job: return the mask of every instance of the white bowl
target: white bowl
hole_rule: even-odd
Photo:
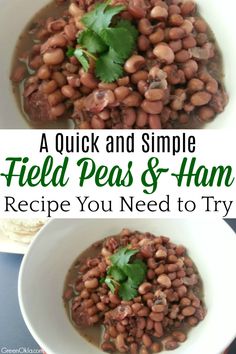
[[[18,37],[26,25],[36,12],[49,2],[49,0],[0,0],[1,7],[0,16],[0,44],[2,49],[0,59],[0,76],[1,80],[0,87],[0,128],[29,128],[18,108],[12,90],[11,84],[9,80],[12,58],[14,50]],[[236,65],[235,67],[236,57],[235,24],[235,16],[236,4],[234,0],[214,1],[216,0],[197,0],[202,14],[206,19],[212,28],[215,34],[223,53],[226,78],[226,86],[230,97],[230,101],[225,111],[212,122],[204,127],[208,129],[212,128],[216,129],[231,128],[236,126],[235,118],[236,106]]]
[[[144,231],[150,231],[157,235],[169,235],[174,242],[186,245],[192,258],[196,263],[204,282],[205,299],[208,313],[205,319],[195,328],[191,330],[188,340],[175,350],[174,354],[220,354],[230,343],[236,334],[236,284],[235,279],[236,259],[235,255],[236,247],[236,238],[234,233],[228,225],[222,220],[209,221],[200,219],[191,220],[117,219],[95,219],[79,220],[73,219],[69,220],[54,220],[44,227],[33,242],[22,264],[19,277],[19,302],[24,319],[31,333],[40,346],[49,354],[98,354],[102,352],[80,336],[70,322],[63,306],[62,297],[64,283],[67,272],[71,265],[78,255],[92,243],[107,236],[118,232],[124,227]]]

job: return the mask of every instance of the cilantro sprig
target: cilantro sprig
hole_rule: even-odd
[[[132,256],[133,256],[139,252],[137,249],[129,249],[128,246],[120,249],[113,255],[110,258],[112,264],[108,269],[106,278],[100,279],[100,282],[105,282],[113,294],[118,290],[118,294],[123,300],[128,301],[132,299],[137,296],[138,292],[137,290],[139,285],[142,283],[146,275],[147,267],[145,263],[141,260],[132,260]]]
[[[108,1],[96,5],[94,9],[82,17],[81,21],[84,25],[85,29],[79,33],[77,40],[77,48],[68,48],[67,55],[69,57],[75,56],[86,72],[89,68],[89,59],[92,58],[95,62],[95,74],[102,82],[113,82],[123,75],[123,65],[125,61],[130,55],[134,49],[138,34],[137,30],[130,21],[121,19],[114,24],[113,17],[125,9],[124,5],[110,6]]]

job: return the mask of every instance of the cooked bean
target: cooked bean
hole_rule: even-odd
[[[144,295],[145,294],[152,289],[152,284],[148,282],[144,282],[146,283],[143,283],[139,286],[138,291],[141,295]]]
[[[46,65],[56,65],[61,64],[64,60],[64,53],[62,49],[60,48],[56,48],[54,49],[49,49],[43,56],[43,60]]]
[[[90,89],[95,89],[98,85],[98,81],[94,78],[93,74],[92,74],[88,72],[89,73],[83,73],[80,77],[80,82],[86,87]]]
[[[181,12],[183,16],[187,16],[192,14],[194,13],[196,9],[196,5],[194,1],[188,1],[184,2],[181,6]]]
[[[169,44],[170,48],[172,49],[174,53],[179,52],[182,48],[182,41],[180,40],[176,40],[174,41],[170,41]]]
[[[183,63],[187,62],[190,58],[190,54],[189,51],[188,51],[184,49],[181,50],[175,54],[175,61],[178,63]]]
[[[167,253],[166,250],[160,249],[155,253],[155,258],[160,259],[165,259],[167,257]]]
[[[40,68],[42,66],[43,62],[42,57],[39,55],[36,56],[29,61],[29,66],[31,69],[36,70]]]
[[[155,32],[150,35],[149,34],[149,39],[152,44],[156,44],[162,42],[164,40],[165,36],[164,30],[160,28],[158,28]]]
[[[136,124],[138,128],[142,128],[146,126],[148,122],[148,115],[145,111],[140,108],[139,108],[137,112]],[[148,272],[149,276],[146,276],[150,279],[151,279],[150,276],[149,270]],[[155,273],[154,274],[155,276]]]
[[[133,55],[126,61],[124,67],[125,71],[132,74],[139,70],[145,63],[145,58],[139,55]]]
[[[206,107],[201,107],[198,114],[199,114],[199,118],[203,121],[209,121],[213,119],[215,115],[215,111],[210,107],[204,106]]]
[[[153,52],[155,55],[161,62],[169,64],[173,63],[175,56],[173,51],[168,45],[160,43],[161,44],[156,44],[158,45],[154,48]]]
[[[125,76],[117,80],[118,85],[121,86],[127,86],[128,85],[130,80],[129,81],[129,76]]]
[[[84,14],[84,12],[80,7],[75,4],[77,3],[71,3],[69,7],[69,13],[73,16],[77,18],[81,18]]]
[[[213,96],[209,93],[205,91],[199,91],[191,96],[191,103],[195,106],[202,106],[208,104],[212,97]]]
[[[175,14],[171,14],[169,17],[169,21],[170,25],[175,27],[175,26],[177,27],[182,25],[184,21],[183,17],[179,14],[177,13],[173,13]]]
[[[64,28],[65,35],[69,38],[68,39],[72,41],[76,39],[77,29],[75,25],[71,23],[71,24],[66,25]]]
[[[138,25],[138,29],[141,34],[146,35],[150,35],[152,32],[153,31],[153,27],[150,21],[146,18],[143,18],[139,20]]]
[[[126,123],[127,127],[131,127],[130,128],[134,125],[136,118],[136,113],[134,109],[132,108],[126,108],[123,112],[123,119],[125,125]]]
[[[164,100],[163,99],[165,94],[164,90],[160,89],[150,89],[145,92],[145,98],[150,101]]]
[[[94,129],[104,129],[105,125],[105,124],[104,120],[100,119],[98,116],[94,115],[91,120],[91,128]]]
[[[116,349],[113,343],[109,342],[103,342],[101,346],[101,349],[105,352],[112,353],[116,351]]]
[[[177,348],[178,348],[179,345],[178,342],[173,339],[168,339],[170,340],[165,341],[165,349],[168,350],[173,350]]]
[[[67,81],[66,78],[61,72],[57,71],[52,74],[52,79],[56,81],[58,86],[61,87],[64,85],[66,85]]]
[[[167,275],[163,274],[164,275],[160,275],[157,280],[158,282],[162,287],[169,288],[171,287],[171,281]]]
[[[207,84],[206,86],[206,90],[210,93],[212,94],[216,94],[218,90],[218,83],[215,79],[211,79]]]
[[[152,306],[152,311],[155,312],[159,313],[160,312],[164,312],[166,308],[166,306],[162,304],[157,305],[159,304],[155,305]]]
[[[158,6],[154,6],[156,7],[153,7],[150,13],[151,18],[153,18],[161,21],[162,20],[166,19],[168,16],[168,12],[164,7]]]
[[[144,345],[146,348],[150,348],[152,346],[152,342],[151,338],[148,334],[144,334],[142,338],[142,341]]]
[[[160,101],[153,102],[146,99],[142,101],[141,108],[147,113],[151,114],[152,115],[158,114],[162,111],[163,107],[163,103]],[[150,119],[149,122],[150,124]],[[152,119],[153,121],[153,118]]]
[[[140,51],[146,51],[148,50],[150,46],[150,42],[148,38],[144,35],[142,35],[138,37],[138,47]]]
[[[61,116],[65,113],[66,109],[66,108],[65,104],[61,103],[57,105],[55,105],[55,106],[51,108],[51,112],[52,116],[56,118],[56,117],[60,117]]]
[[[198,70],[198,66],[197,62],[191,59],[189,60],[185,63],[184,64],[183,70],[185,75],[187,79],[190,79],[195,76],[195,75]]]
[[[84,283],[85,288],[89,289],[93,289],[98,287],[99,283],[97,278],[93,278],[93,279],[86,280]]]
[[[54,90],[55,92],[58,86],[56,81],[55,80],[51,80],[49,81],[44,81],[41,85],[42,92],[44,92],[46,94],[50,94],[54,92]]]
[[[194,315],[195,311],[196,313],[196,308],[195,308],[192,306],[188,306],[186,307],[182,310],[182,314],[186,317],[190,317],[190,316]]]
[[[192,79],[188,82],[188,88],[191,92],[202,91],[204,88],[204,83],[200,80],[196,78]]]
[[[163,320],[164,316],[164,314],[162,313],[151,312],[149,316],[151,320],[153,320],[155,322],[161,322]]]
[[[114,93],[116,98],[118,102],[122,102],[130,93],[130,89],[128,87],[124,86],[120,86],[116,88],[115,87]]]
[[[140,81],[142,80],[146,81],[148,78],[148,72],[143,70],[139,70],[141,71],[137,71],[136,73],[132,74],[131,79],[132,83],[136,84]]]
[[[161,347],[160,343],[153,343],[151,347],[152,354],[153,353],[157,353],[161,352]]]
[[[146,347],[141,347],[139,354],[149,354],[148,349],[147,351]]]
[[[117,84],[115,83],[108,83],[100,82],[98,85],[99,89],[110,90],[115,90],[117,88]]]
[[[70,85],[66,85],[62,87],[61,90],[62,94],[66,97],[68,98],[72,98],[75,94],[76,93],[75,89],[71,86]]]
[[[181,39],[186,36],[184,29],[179,27],[174,27],[170,29],[168,35],[169,35],[169,39],[172,40],[177,40]]]
[[[60,90],[57,90],[53,92],[54,93],[49,94],[48,99],[49,103],[51,106],[55,106],[62,102],[64,100],[64,96],[62,94]]]
[[[130,348],[130,354],[138,354],[138,344],[136,343],[131,343]]]
[[[183,48],[186,49],[194,48],[197,44],[196,39],[192,36],[187,36],[189,37],[185,37],[182,41]]]
[[[141,96],[136,92],[132,92],[134,93],[130,93],[123,101],[123,103],[125,106],[132,107],[136,107],[140,106],[141,100]]]
[[[198,32],[204,33],[207,32],[207,26],[206,22],[202,19],[198,18],[200,19],[195,20],[194,25],[194,27],[197,31]]]

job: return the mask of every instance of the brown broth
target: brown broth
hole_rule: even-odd
[[[86,258],[95,257],[99,255],[103,246],[104,241],[108,238],[104,238],[89,247],[80,254],[76,259],[70,268],[66,277],[63,294],[67,288],[69,284],[74,284],[78,274],[78,267],[85,262]],[[71,317],[70,306],[70,302],[64,300],[64,306],[67,314],[74,328],[77,330],[80,335],[90,343],[99,348],[102,342],[102,338],[104,330],[103,325],[95,325],[91,327],[80,328],[76,326]],[[198,285],[194,288],[195,292],[199,297],[204,304],[204,296],[203,283],[196,266],[193,262],[193,267],[197,273],[199,277]],[[191,329],[185,322],[177,329],[187,334]],[[169,335],[168,331],[165,336],[161,338],[163,339]],[[115,238],[120,238],[120,236],[111,236]],[[120,354],[118,351],[116,354]]]

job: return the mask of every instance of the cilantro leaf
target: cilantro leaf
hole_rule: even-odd
[[[132,283],[133,287],[138,287],[143,281],[145,277],[147,268],[145,264],[145,263],[140,260],[131,264],[126,264],[123,268],[124,273],[126,274],[128,278],[132,280]]]
[[[111,260],[113,265],[117,265],[116,266],[121,268],[128,264],[129,261],[131,257],[139,252],[137,249],[129,249],[128,247],[124,247],[124,248],[119,249],[115,254],[110,257],[110,261]]]
[[[105,281],[106,284],[114,295],[116,288],[118,284],[112,279],[110,277],[106,277],[105,280]]]
[[[71,47],[68,47],[66,54],[68,57],[73,57],[74,55],[75,49]]]
[[[117,282],[123,281],[127,278],[123,271],[118,267],[114,265],[110,267],[109,268],[107,272],[108,275],[111,276],[114,280],[119,281]]]
[[[119,289],[118,293],[121,298],[126,301],[128,301],[132,299],[137,296],[138,292],[137,291],[133,286],[132,280],[128,279],[126,282],[122,283]]]
[[[96,62],[96,66],[95,71],[96,75],[101,81],[109,83],[114,81],[118,79],[123,73],[123,69],[121,65],[119,64],[123,63],[123,62],[111,48],[107,53],[102,54]]]
[[[77,40],[77,41],[80,45],[84,47],[91,53],[101,53],[107,50],[108,48],[100,36],[91,30],[89,29],[85,29],[87,30],[82,31],[79,36]]]
[[[103,30],[102,30],[100,34],[100,35],[106,44],[116,52],[118,56],[124,59],[126,59],[131,53],[134,47],[134,41],[132,36],[127,29],[123,28],[107,28]]]
[[[82,49],[78,48],[77,47],[74,51],[74,55],[81,64],[84,70],[87,72],[89,67],[89,62]]]
[[[113,16],[119,13],[123,10],[125,9],[125,7],[121,5],[113,7],[109,6],[107,2],[96,5],[94,9],[82,17],[81,22],[87,27],[98,33],[103,29],[107,28],[110,24]]]
[[[123,20],[123,19],[121,20],[117,23],[116,28],[124,28],[128,30],[128,31],[132,36],[134,41],[136,41],[138,37],[138,32],[134,25],[129,21],[127,20]]]

